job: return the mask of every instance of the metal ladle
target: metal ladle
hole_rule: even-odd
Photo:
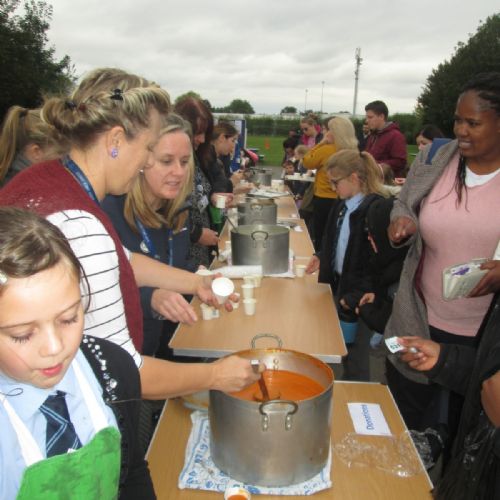
[[[254,395],[254,400],[261,402],[266,402],[272,399],[279,399],[280,395],[279,392],[275,397],[271,398],[264,378],[264,372],[262,372],[260,377],[258,381],[259,387],[262,394],[262,399],[256,395]],[[252,369],[256,373],[258,373],[260,361],[258,360],[251,360]]]

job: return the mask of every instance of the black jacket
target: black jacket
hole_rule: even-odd
[[[120,500],[151,499],[156,498],[144,453],[139,441],[139,414],[141,399],[141,390],[139,372],[131,356],[121,347],[103,339],[88,336],[84,336],[80,348],[90,365],[97,379],[103,390],[103,398],[115,415],[121,435],[121,467],[119,483],[120,492],[119,496]]]
[[[367,229],[377,248],[376,254],[370,244],[370,252],[369,271],[373,286],[372,291],[375,295],[375,302],[362,305],[359,309],[359,315],[371,330],[382,333],[391,314],[394,295],[397,288],[408,247],[392,248],[386,232],[390,222],[390,214],[395,198],[381,198],[373,202],[368,209],[366,220]]]
[[[335,278],[334,270],[331,265],[332,259],[333,244],[335,239],[339,214],[345,205],[344,200],[333,206],[328,219],[322,241],[322,249],[318,255],[320,259],[319,282],[330,283],[339,301],[342,297],[353,312],[363,294],[372,290],[373,286],[368,271],[368,264],[370,256],[370,248],[365,229],[365,221],[368,208],[375,200],[383,198],[377,194],[368,194],[364,198],[358,208],[351,213],[349,221],[350,227],[350,235],[345,255],[342,272],[337,282]]]
[[[450,389],[465,395],[458,431],[453,446],[452,455],[444,477],[437,487],[436,498],[449,500],[457,498],[466,499],[500,499],[500,428],[495,428],[489,421],[482,407],[481,400],[481,389],[484,381],[500,371],[500,294],[497,293],[478,333],[479,344],[477,349],[453,344],[441,344],[440,356],[435,366],[427,374],[432,380]]]

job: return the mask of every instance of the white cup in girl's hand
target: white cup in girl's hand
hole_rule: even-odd
[[[244,309],[246,315],[254,315],[256,310],[256,299],[252,298],[248,298],[250,299],[243,299],[243,303]]]
[[[234,284],[229,278],[223,277],[217,277],[212,282],[212,289],[219,303],[219,304],[223,304],[227,301],[229,297],[234,291]]]

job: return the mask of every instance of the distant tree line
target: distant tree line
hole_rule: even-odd
[[[23,14],[15,14],[22,0],[0,0],[0,120],[10,106],[16,104],[30,108],[39,106],[45,95],[67,92],[74,83],[74,71],[69,57],[65,56],[58,61],[55,57],[55,48],[49,45],[47,33],[52,15],[52,7],[42,0],[24,0],[23,5]],[[468,41],[458,43],[450,59],[443,62],[430,73],[418,99],[415,114],[395,114],[389,118],[398,122],[409,143],[413,143],[416,134],[424,124],[431,123],[440,127],[447,136],[453,137],[453,118],[456,101],[462,86],[472,75],[486,71],[500,71],[500,13],[495,13],[480,24],[476,33],[470,36]],[[285,136],[291,128],[299,128],[298,120],[291,120],[269,117],[254,117],[255,112],[248,100],[234,99],[227,106],[214,107],[206,100],[213,112],[244,114],[248,120],[248,129],[251,134]],[[280,114],[297,114],[297,107],[285,105]],[[197,92],[190,91],[177,97],[176,101],[187,95],[201,97]],[[362,120],[355,118],[354,123],[357,129],[361,128]]]
[[[175,103],[187,97],[193,97],[204,100],[204,102],[208,105],[212,112],[217,113],[229,113],[251,115],[255,113],[254,109],[250,103],[246,100],[240,99],[235,99],[231,101],[229,105],[221,107],[213,107],[208,99],[203,99],[200,94],[194,91],[189,91],[185,93],[180,95],[175,99]]]
[[[300,127],[300,119],[286,119],[272,116],[260,117],[246,116],[248,133],[252,135],[287,136],[289,131],[293,129],[299,131]],[[415,144],[415,137],[421,128],[422,124],[419,120],[416,114],[409,114],[398,113],[393,115],[389,116],[389,120],[394,121],[398,123],[402,132],[405,136],[408,144]],[[361,118],[351,118],[358,133],[361,133],[362,125],[364,120]]]

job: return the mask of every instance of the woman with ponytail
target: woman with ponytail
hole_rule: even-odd
[[[443,270],[448,267],[482,257],[492,259],[500,239],[500,73],[485,73],[476,76],[465,85],[456,104],[454,131],[457,139],[439,148],[430,164],[426,163],[429,147],[420,152],[411,168],[406,182],[392,212],[389,237],[395,245],[408,245],[409,249],[402,273],[392,315],[385,332],[386,337],[397,336],[415,336],[444,344],[456,344],[474,347],[477,343],[477,333],[495,292],[500,291],[500,260],[490,260],[480,266],[487,272],[468,297],[448,301],[443,299]],[[448,424],[452,435],[456,428],[463,400],[456,392],[445,393],[441,386],[430,383],[426,376],[403,362],[397,356],[391,355],[387,367],[388,381],[408,427],[421,430],[442,423]]]
[[[41,120],[39,109],[30,110],[19,106],[12,106],[6,114],[0,136],[0,184],[6,184],[10,179],[33,163],[37,163],[58,156],[61,148],[52,137],[49,125]]]

